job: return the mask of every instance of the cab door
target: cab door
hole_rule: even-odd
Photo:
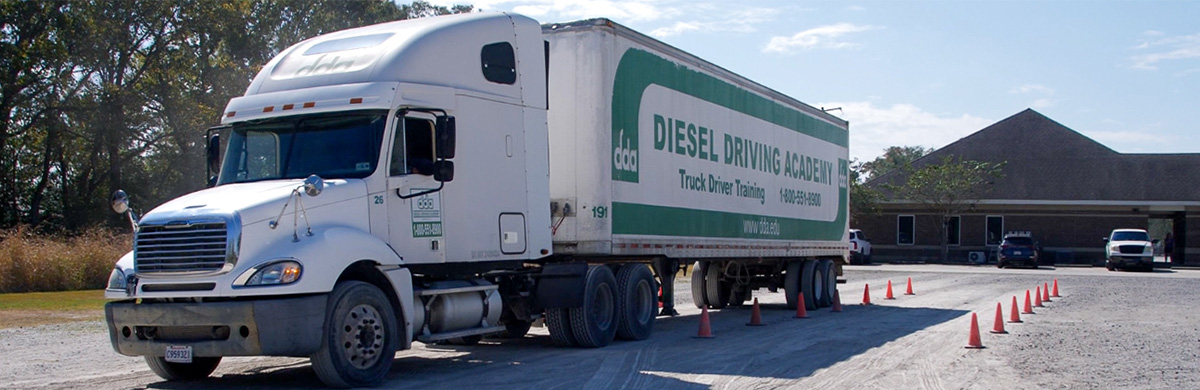
[[[407,112],[397,120],[391,147],[391,153],[388,166],[387,192],[385,196],[388,210],[389,243],[407,264],[441,263],[445,261],[442,200],[441,183],[433,178],[435,124],[436,116],[423,112]]]

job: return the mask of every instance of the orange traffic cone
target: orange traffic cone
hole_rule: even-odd
[[[1060,297],[1058,289],[1058,284],[1057,279],[1054,279],[1052,297]]]
[[[1009,323],[1022,323],[1020,316],[1018,312],[1018,305],[1016,296],[1012,296],[1012,306]]]
[[[749,326],[763,326],[762,322],[761,313],[757,297],[754,299],[751,314],[751,318],[750,322],[745,325]],[[801,304],[797,306],[802,306]]]
[[[998,301],[996,312],[994,326],[993,330],[991,330],[991,333],[996,334],[1005,334],[1009,333],[1004,329],[1004,324],[1002,312],[1002,305]]]
[[[890,280],[888,280],[885,298],[887,300],[891,300],[895,299],[893,295],[892,289],[892,285]]]
[[[964,348],[973,349],[980,349],[984,348],[981,342],[979,331],[978,329],[977,316],[975,313],[972,313],[972,317],[971,321],[969,338],[968,341],[968,345]]]
[[[700,317],[700,322],[698,334],[693,338],[712,338],[714,337],[711,330],[710,320],[708,311],[706,306],[702,310]]]
[[[832,306],[832,312],[841,312],[842,310],[842,303],[841,305],[839,290],[835,289]]]
[[[1044,307],[1042,300],[1042,296],[1040,288],[1040,286],[1035,286],[1037,289],[1035,294],[1034,295],[1034,307]]]
[[[1033,311],[1031,303],[1030,294],[1029,290],[1027,290],[1023,310],[1021,314],[1035,314]]]
[[[865,284],[864,293],[864,295],[862,305],[871,305],[871,303],[869,291],[869,284]]]
[[[907,286],[905,295],[914,295],[911,278],[910,276],[907,280]]]
[[[1042,297],[1043,302],[1051,302],[1050,298],[1050,294],[1049,287],[1048,283],[1044,283],[1042,293],[1043,299]]]
[[[806,306],[803,302],[803,296],[801,293],[797,301],[798,303],[796,313],[794,318],[800,319],[807,318]],[[836,298],[836,290],[835,292],[835,300]]]

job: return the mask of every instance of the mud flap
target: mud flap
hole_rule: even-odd
[[[538,282],[535,294],[535,304],[542,308],[548,309],[582,307],[584,300],[585,285],[584,281],[588,268],[587,263],[572,263],[546,264],[538,276]]]

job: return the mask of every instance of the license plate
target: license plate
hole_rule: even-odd
[[[1014,255],[1022,255],[1022,252],[1020,251],[1014,251]]]
[[[192,363],[192,346],[167,346],[165,352],[165,359],[167,362],[178,363]]]

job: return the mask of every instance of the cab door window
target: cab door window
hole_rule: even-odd
[[[392,156],[390,163],[390,175],[395,176],[411,174],[432,175],[434,158],[434,132],[435,126],[433,120],[415,117],[405,117],[400,122],[393,141]]]

